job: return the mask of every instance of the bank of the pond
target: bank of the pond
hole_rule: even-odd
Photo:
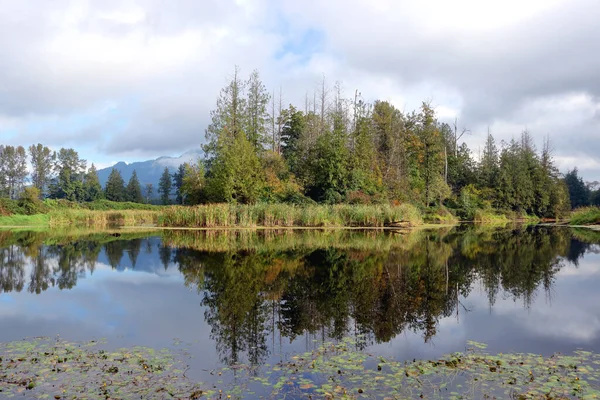
[[[595,226],[600,229],[600,207],[585,207],[574,210],[572,214],[570,220],[570,224],[574,226],[584,226],[582,225]]]
[[[195,382],[186,376],[185,351],[159,350],[144,347],[126,348],[111,351],[103,350],[96,341],[77,343],[37,338],[33,340],[0,344],[0,394],[9,397],[26,394],[29,398],[81,398],[96,399],[119,398],[175,399],[224,398],[406,398],[438,398],[461,399],[495,398],[600,399],[600,390],[597,383],[600,378],[600,355],[579,350],[570,355],[556,355],[545,357],[533,354],[504,354],[492,355],[485,352],[485,344],[467,341],[465,351],[448,355],[436,360],[416,360],[404,362],[356,351],[356,341],[346,339],[337,343],[324,343],[311,352],[295,355],[274,365],[254,366],[239,364],[210,373],[220,378],[210,383]]]
[[[161,212],[158,219],[158,225],[164,227],[214,228],[221,227],[357,227],[416,226],[423,224],[423,218],[419,209],[409,203],[396,206],[390,205],[306,205],[300,206],[285,204],[261,204],[249,205],[227,204],[212,204],[187,207],[176,206],[164,208]]]
[[[329,205],[256,204],[252,205],[230,204],[214,204],[191,206],[159,206],[101,201],[80,204],[66,201],[46,200],[40,208],[41,212],[31,215],[15,213],[0,216],[0,227],[93,227],[101,229],[117,226],[125,227],[196,228],[212,229],[219,228],[361,228],[406,228],[434,224],[450,225],[458,223],[458,219],[451,210],[442,207],[423,209],[408,203],[397,205],[386,204],[356,205],[345,204]],[[496,210],[477,210],[472,222],[486,224],[507,224],[512,222],[535,223],[540,221],[537,217],[502,213]]]

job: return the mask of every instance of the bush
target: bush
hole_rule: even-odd
[[[18,201],[19,207],[23,210],[25,215],[31,215],[41,213],[43,212],[43,203],[39,200],[40,194],[40,190],[34,187],[26,187],[23,191]]]

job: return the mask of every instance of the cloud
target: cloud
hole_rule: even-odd
[[[256,67],[269,88],[283,90],[284,102],[303,106],[324,75],[328,84],[340,81],[351,98],[357,88],[367,100],[387,99],[408,112],[431,99],[442,119],[453,120],[455,116],[475,133],[468,140],[476,148],[488,126],[499,139],[509,139],[527,127],[539,141],[548,134],[556,144],[556,156],[563,160],[584,157],[590,166],[590,178],[600,179],[599,152],[600,99],[600,53],[593,50],[600,37],[596,22],[600,17],[600,6],[592,0],[517,1],[431,0],[420,2],[381,0],[282,1],[268,0],[180,1],[173,3],[162,0],[86,1],[56,0],[51,6],[32,1],[0,1],[0,53],[0,140],[13,143],[43,139],[59,146],[84,144],[90,154],[108,157],[151,157],[184,151],[201,145],[216,97],[237,63],[245,76]]]

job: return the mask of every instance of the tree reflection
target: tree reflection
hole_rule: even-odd
[[[387,342],[406,330],[419,333],[427,343],[435,337],[440,319],[469,311],[461,301],[476,288],[484,288],[491,308],[500,296],[513,298],[530,307],[537,293],[543,290],[549,296],[557,273],[567,261],[575,264],[593,245],[574,238],[571,230],[545,227],[504,229],[495,228],[460,227],[452,230],[417,231],[407,234],[383,232],[329,231],[303,231],[295,233],[239,232],[165,232],[161,244],[146,237],[67,238],[61,241],[40,237],[33,233],[0,234],[0,291],[22,291],[27,283],[28,292],[40,294],[50,288],[71,289],[87,272],[92,273],[101,257],[114,269],[123,270],[128,262],[135,268],[141,249],[167,269],[174,264],[183,275],[186,285],[197,288],[205,308],[204,317],[211,329],[222,362],[229,365],[241,363],[262,364],[269,354],[268,336],[293,340],[299,337],[339,340],[348,335],[355,335],[362,347],[374,342]]]

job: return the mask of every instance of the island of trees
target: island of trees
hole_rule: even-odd
[[[489,131],[485,145],[475,156],[463,140],[468,130],[459,128],[457,121],[451,124],[438,121],[434,108],[425,102],[415,111],[406,114],[387,101],[365,102],[357,91],[351,99],[345,98],[339,83],[330,88],[323,82],[319,89],[306,98],[303,106],[284,105],[281,93],[277,96],[269,94],[257,71],[244,80],[237,67],[230,82],[221,91],[211,115],[211,122],[205,132],[205,158],[193,164],[184,164],[172,175],[166,168],[157,188],[140,184],[136,173],[125,183],[118,170],[113,170],[104,188],[100,184],[94,163],[89,168],[74,149],[61,149],[55,152],[41,144],[24,147],[0,146],[0,197],[15,199],[35,197],[85,202],[101,199],[142,203],[152,201],[155,189],[164,204],[240,203],[349,204],[392,204],[411,203],[423,209],[447,210],[463,219],[471,219],[478,210],[551,218],[563,215],[572,208],[600,204],[600,190],[595,184],[586,184],[575,169],[561,175],[555,164],[549,139],[537,150],[530,133],[526,130],[508,142],[497,143]],[[28,157],[31,171],[27,167]]]

